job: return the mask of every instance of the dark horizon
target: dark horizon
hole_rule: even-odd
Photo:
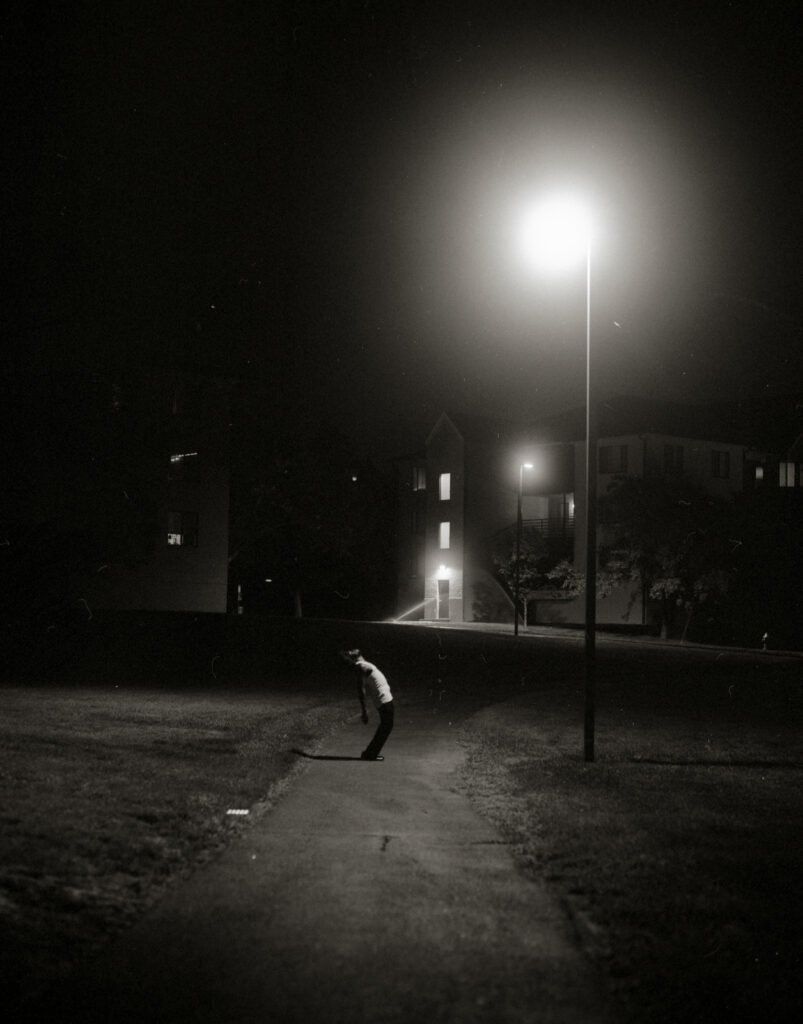
[[[32,367],[41,374],[127,372],[128,367],[219,372],[265,382],[285,416],[325,417],[377,452],[403,451],[443,408],[527,420],[584,404],[584,282],[576,275],[544,282],[528,276],[515,251],[515,218],[541,189],[570,183],[587,194],[600,223],[592,267],[592,367],[596,395],[627,394],[697,403],[775,394],[803,383],[800,276],[800,19],[794,5],[713,11],[662,4],[544,4],[457,2],[441,10],[415,1],[400,11],[362,2],[283,4],[260,11],[236,4],[127,5],[106,12],[78,0],[31,9],[19,4],[6,17],[8,108],[6,378]]]

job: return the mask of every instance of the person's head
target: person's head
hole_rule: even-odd
[[[340,657],[349,665],[353,667],[362,659],[362,655],[359,649],[345,649],[340,651]]]

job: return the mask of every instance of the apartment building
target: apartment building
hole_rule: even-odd
[[[131,443],[148,449],[147,498],[150,508],[147,543],[143,545],[141,557],[126,561],[113,560],[96,573],[86,593],[90,604],[100,609],[208,612],[221,613],[227,610],[229,523],[229,460],[228,451],[229,385],[224,381],[183,377],[151,391],[147,437],[131,438]]]
[[[516,526],[520,488],[523,526],[536,527],[555,561],[566,557],[582,570],[586,563],[585,417],[582,408],[526,426],[441,413],[420,451],[397,460],[398,480],[397,617],[453,622],[513,622],[513,601],[493,570],[492,551],[496,537]],[[678,474],[720,498],[765,486],[803,487],[802,464],[755,447],[747,433],[724,420],[720,411],[618,398],[607,403],[598,414],[597,493],[603,495],[615,477]],[[640,592],[621,589],[597,601],[597,622],[603,625],[638,626],[647,623],[648,612]],[[584,619],[584,598],[569,598],[559,591],[542,591],[533,603],[531,622],[578,624]],[[598,526],[598,545],[606,542],[606,526]]]

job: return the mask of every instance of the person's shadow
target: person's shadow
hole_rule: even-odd
[[[311,754],[298,748],[292,748],[291,752],[303,757],[310,759],[319,760],[344,761],[357,760],[361,760],[360,756],[317,755]]]

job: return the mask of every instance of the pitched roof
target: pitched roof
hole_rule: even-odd
[[[701,406],[629,396],[610,398],[597,409],[597,435],[602,438],[622,435],[647,433],[696,438],[761,448],[781,454],[790,450],[803,431],[803,395],[793,395],[783,398],[725,403]],[[580,407],[524,423],[498,418],[449,413],[448,418],[467,441],[512,444],[582,441],[586,435],[585,408]]]

